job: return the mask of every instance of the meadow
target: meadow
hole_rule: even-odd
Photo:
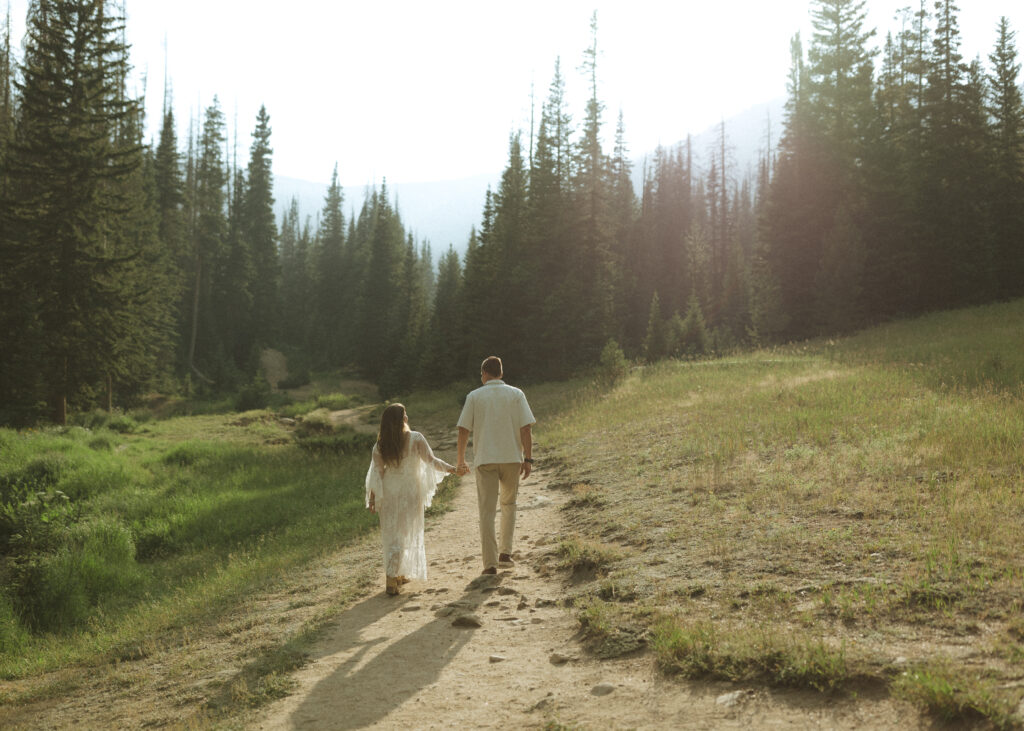
[[[712,359],[610,368],[571,382],[525,385],[538,420],[535,455],[555,486],[571,492],[553,557],[569,582],[566,597],[597,657],[651,651],[667,675],[815,689],[827,694],[885,693],[904,699],[941,718],[1006,727],[1018,726],[1024,669],[1024,414],[1024,300],[897,322],[839,339],[825,339]],[[207,674],[225,659],[188,644],[195,637],[217,638],[248,663],[204,711],[223,718],[288,692],[286,679],[319,629],[377,577],[376,548],[369,546],[360,565],[335,566],[331,556],[371,535],[377,519],[363,509],[363,485],[373,424],[380,412],[365,389],[316,385],[271,407],[234,414],[227,404],[186,414],[81,415],[69,429],[0,430],[0,678],[23,684],[0,694],[0,706],[65,695],[80,686],[58,674],[67,669],[108,668],[110,683],[133,683],[117,664],[151,654],[156,665],[170,652],[185,676]],[[460,397],[475,383],[403,396],[413,427],[437,436],[436,447],[451,450]],[[358,404],[359,430],[332,424],[328,412]],[[261,614],[248,608],[276,586],[285,603]],[[287,627],[266,624],[282,607],[310,613]],[[326,596],[302,598],[325,581],[344,588]]]
[[[574,602],[597,652],[613,653],[651,647],[666,672],[686,677],[761,682],[844,693],[870,690],[902,697],[941,717],[1014,727],[1024,669],[1024,420],[1024,301],[896,322],[839,340],[827,339],[707,361],[662,363],[637,369],[605,395],[561,417],[551,433],[564,464],[561,478],[573,494],[566,515],[570,535],[559,548],[563,566],[588,578]]]
[[[127,416],[90,419],[94,426],[20,431],[0,430],[0,552],[3,556],[4,589],[0,592],[0,676],[8,679],[50,671],[66,664],[104,662],[141,639],[217,615],[292,569],[343,546],[376,525],[376,518],[363,509],[363,482],[371,438],[351,431],[330,435],[332,449],[304,449],[276,413],[265,411],[189,416],[139,422]]]

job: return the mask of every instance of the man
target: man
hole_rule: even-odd
[[[473,436],[475,476],[477,487],[484,574],[497,574],[497,565],[510,566],[516,515],[516,501],[520,477],[529,477],[532,467],[532,426],[535,420],[523,392],[504,383],[502,362],[497,356],[485,358],[481,366],[481,386],[468,394],[458,422],[457,468],[460,475],[468,474],[469,468],[464,459],[471,431]],[[495,532],[495,517],[499,496],[501,505],[500,550]]]

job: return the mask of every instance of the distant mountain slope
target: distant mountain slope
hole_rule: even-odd
[[[480,223],[487,188],[496,190],[502,172],[497,170],[493,175],[483,175],[465,179],[417,183],[388,183],[391,200],[395,201],[406,229],[420,242],[429,242],[436,257],[451,245],[460,253],[465,251],[471,230]],[[727,149],[732,167],[730,176],[735,183],[749,173],[755,172],[758,159],[768,146],[769,130],[773,149],[777,146],[782,127],[783,100],[776,100],[753,107],[741,114],[726,120]],[[315,225],[323,206],[328,184],[277,176],[275,180],[276,208],[279,216],[286,210],[293,198],[297,199],[302,217],[310,217]],[[693,136],[693,149],[699,171],[705,169],[712,149],[720,143],[718,125]],[[370,186],[344,186],[344,211],[347,218],[358,212]],[[634,184],[639,194],[645,166],[653,157],[653,151],[648,151],[634,161]]]

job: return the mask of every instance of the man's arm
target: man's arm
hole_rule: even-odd
[[[521,467],[521,476],[524,478],[529,477],[532,469],[532,462],[527,460],[532,460],[532,425],[529,424],[520,428],[520,432],[521,440],[523,448],[524,460]]]
[[[468,429],[462,427],[458,427],[457,458],[457,474],[462,475],[469,474],[469,468],[465,461],[465,457],[470,433]]]

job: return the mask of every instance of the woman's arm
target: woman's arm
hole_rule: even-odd
[[[452,474],[456,473],[456,468],[435,456],[429,444],[424,436],[416,431],[414,439],[413,445],[419,458],[424,462],[432,466],[435,470]]]

